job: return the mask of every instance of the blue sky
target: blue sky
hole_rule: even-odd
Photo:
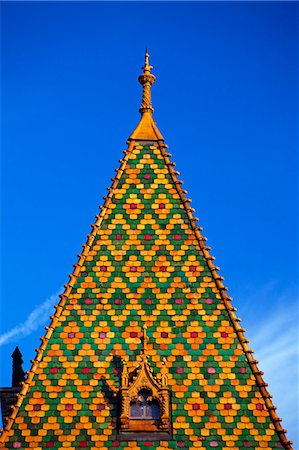
[[[97,213],[128,137],[138,122],[141,88],[137,81],[143,62],[144,49],[148,46],[157,81],[152,90],[156,121],[169,147],[204,230],[238,312],[267,381],[285,428],[290,429],[289,438],[296,439],[298,361],[296,352],[298,308],[297,297],[297,119],[296,26],[298,5],[294,2],[239,2],[141,3],[94,2],[86,3],[2,2],[2,236],[1,273],[2,319],[0,340],[3,366],[1,385],[10,385],[11,354],[16,344],[22,350],[26,370],[48,322],[56,295],[66,282]]]

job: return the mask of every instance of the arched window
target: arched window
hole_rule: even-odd
[[[160,405],[158,401],[152,398],[152,394],[150,390],[146,389],[141,389],[138,394],[137,400],[131,401],[130,404],[130,417],[133,419],[139,419],[143,420],[150,419],[156,419],[154,420],[160,419]]]

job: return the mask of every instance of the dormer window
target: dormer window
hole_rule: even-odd
[[[170,393],[167,385],[166,368],[161,369],[161,381],[154,375],[149,363],[146,351],[146,327],[144,327],[143,346],[141,357],[141,363],[137,364],[133,370],[129,371],[125,362],[123,362],[122,383],[119,399],[120,403],[119,412],[118,438],[121,440],[169,440],[171,437],[171,414]]]
[[[130,418],[133,419],[148,420],[152,420],[152,419],[156,420],[160,419],[160,402],[152,397],[152,393],[150,389],[145,388],[139,391],[137,399],[130,402]]]

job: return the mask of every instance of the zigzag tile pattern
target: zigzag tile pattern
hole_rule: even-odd
[[[27,395],[20,401],[18,414],[8,433],[7,448],[62,449],[96,449],[100,448],[145,449],[185,448],[192,449],[268,449],[285,448],[280,442],[263,395],[258,385],[220,291],[197,237],[169,167],[157,142],[133,144],[127,151],[107,201],[102,209],[101,220],[94,225],[90,243],[85,249],[71,279],[69,293],[58,306],[54,320],[43,341],[42,351],[31,372]],[[172,395],[173,440],[167,441],[151,441],[151,437],[145,442],[121,442],[117,440],[116,426],[117,414],[117,394],[120,387],[121,359],[128,358],[128,368],[134,369],[141,346],[142,326],[147,325],[149,358],[155,375],[159,377],[164,357],[168,371],[168,382]]]

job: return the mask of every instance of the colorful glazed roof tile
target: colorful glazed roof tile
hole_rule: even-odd
[[[184,448],[189,449],[261,449],[292,448],[278,417],[263,379],[222,281],[193,213],[163,139],[152,117],[151,86],[155,80],[146,54],[145,66],[139,80],[143,87],[141,121],[130,137],[127,149],[95,223],[49,325],[2,437],[6,449],[94,449],[99,448],[146,449]],[[126,359],[128,372],[135,368],[140,353],[144,324],[147,328],[147,348],[149,363],[157,380],[166,370],[168,387],[171,393],[172,435],[170,440],[153,440],[149,431],[148,439],[141,441],[126,441],[118,439],[117,425],[118,411],[118,396],[121,385],[122,360]]]

